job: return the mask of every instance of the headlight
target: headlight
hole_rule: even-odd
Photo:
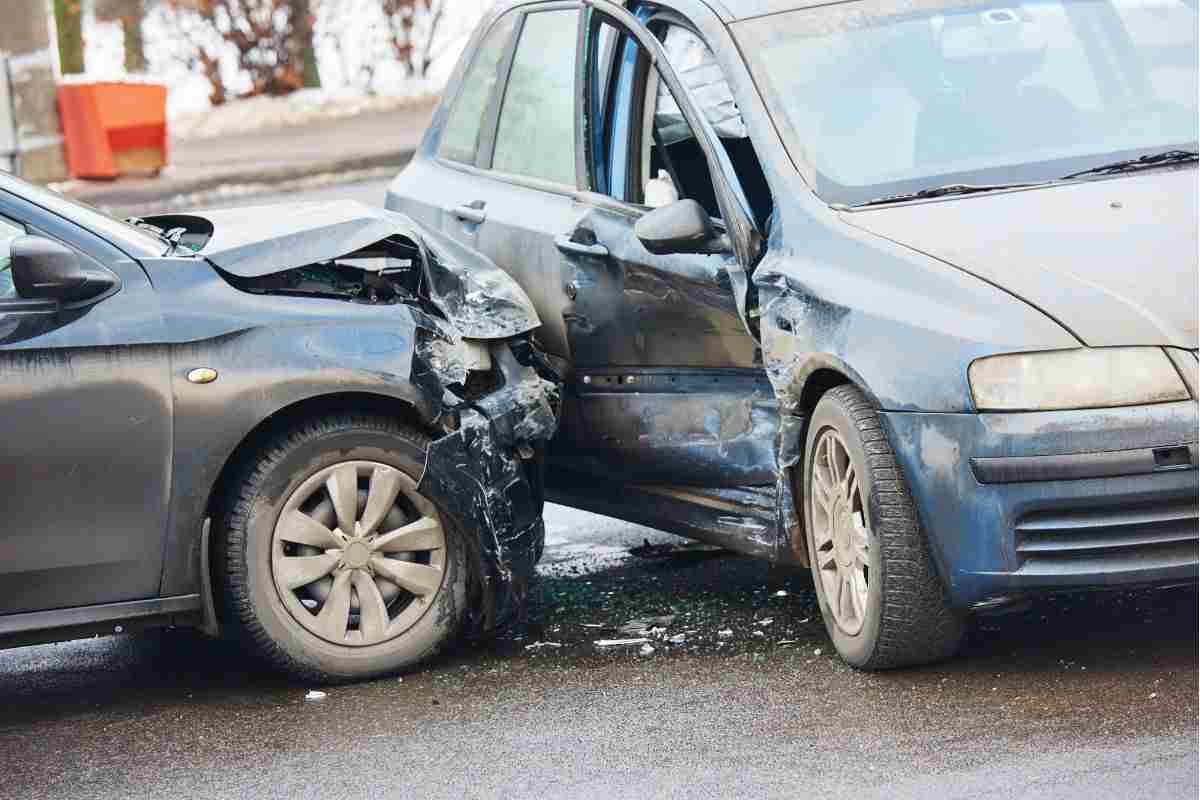
[[[969,366],[969,379],[977,410],[983,411],[1059,410],[1114,407],[1147,404],[1189,399],[1189,393],[1177,370],[1162,349],[1155,347],[1083,349],[1000,355],[978,359]]]

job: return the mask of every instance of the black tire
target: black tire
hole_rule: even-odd
[[[421,616],[394,639],[367,646],[345,646],[325,640],[302,626],[284,604],[272,575],[273,531],[287,500],[308,479],[332,465],[353,461],[375,462],[395,468],[416,483],[422,472],[429,439],[387,417],[339,415],[315,419],[278,435],[243,463],[229,485],[223,511],[216,517],[217,551],[214,562],[223,581],[223,621],[233,634],[270,665],[300,679],[333,682],[368,678],[415,667],[452,644],[461,634],[467,614],[469,574],[467,542],[445,513],[440,513],[445,543],[444,574],[437,593]]]
[[[853,667],[865,670],[878,670],[924,664],[946,659],[955,654],[964,633],[964,617],[949,606],[905,479],[898,466],[878,414],[861,390],[851,384],[831,388],[818,402],[808,426],[802,486],[800,492],[813,579],[826,628],[840,657]],[[866,597],[859,630],[848,634],[834,617],[818,565],[814,526],[813,474],[818,441],[829,428],[841,436],[857,477],[869,538]]]

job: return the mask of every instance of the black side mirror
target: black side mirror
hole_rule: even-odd
[[[29,299],[44,299],[67,303],[79,302],[97,297],[116,286],[116,277],[103,270],[87,269],[76,252],[56,241],[37,236],[25,235],[12,240],[10,251],[11,261],[10,269],[14,287],[19,297]]]
[[[729,250],[729,244],[725,238],[716,235],[707,212],[701,204],[693,199],[683,199],[648,212],[635,224],[634,233],[648,251],[654,254],[717,253]]]

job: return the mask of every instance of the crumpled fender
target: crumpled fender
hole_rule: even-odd
[[[538,373],[536,353],[527,341],[494,345],[491,351],[504,378],[504,386],[451,412],[448,425],[455,429],[431,444],[418,490],[451,516],[460,529],[480,532],[478,539],[473,539],[481,602],[473,627],[477,631],[493,630],[523,612],[535,565],[544,545],[544,526],[541,514],[544,495],[538,455],[557,427],[558,383]]]

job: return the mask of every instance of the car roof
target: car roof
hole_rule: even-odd
[[[738,8],[736,13],[730,10],[729,5],[734,4],[755,6],[760,4],[755,0],[698,0],[653,0],[656,4],[674,9],[686,15],[690,9],[701,8],[706,8],[719,16],[722,21],[727,22],[739,19],[746,15],[742,13],[742,9]],[[540,2],[546,2],[550,0],[500,0],[493,5],[490,14],[494,17],[514,8]],[[621,5],[627,5],[626,0],[612,0]],[[771,12],[757,12],[748,16],[757,16],[761,13]]]

